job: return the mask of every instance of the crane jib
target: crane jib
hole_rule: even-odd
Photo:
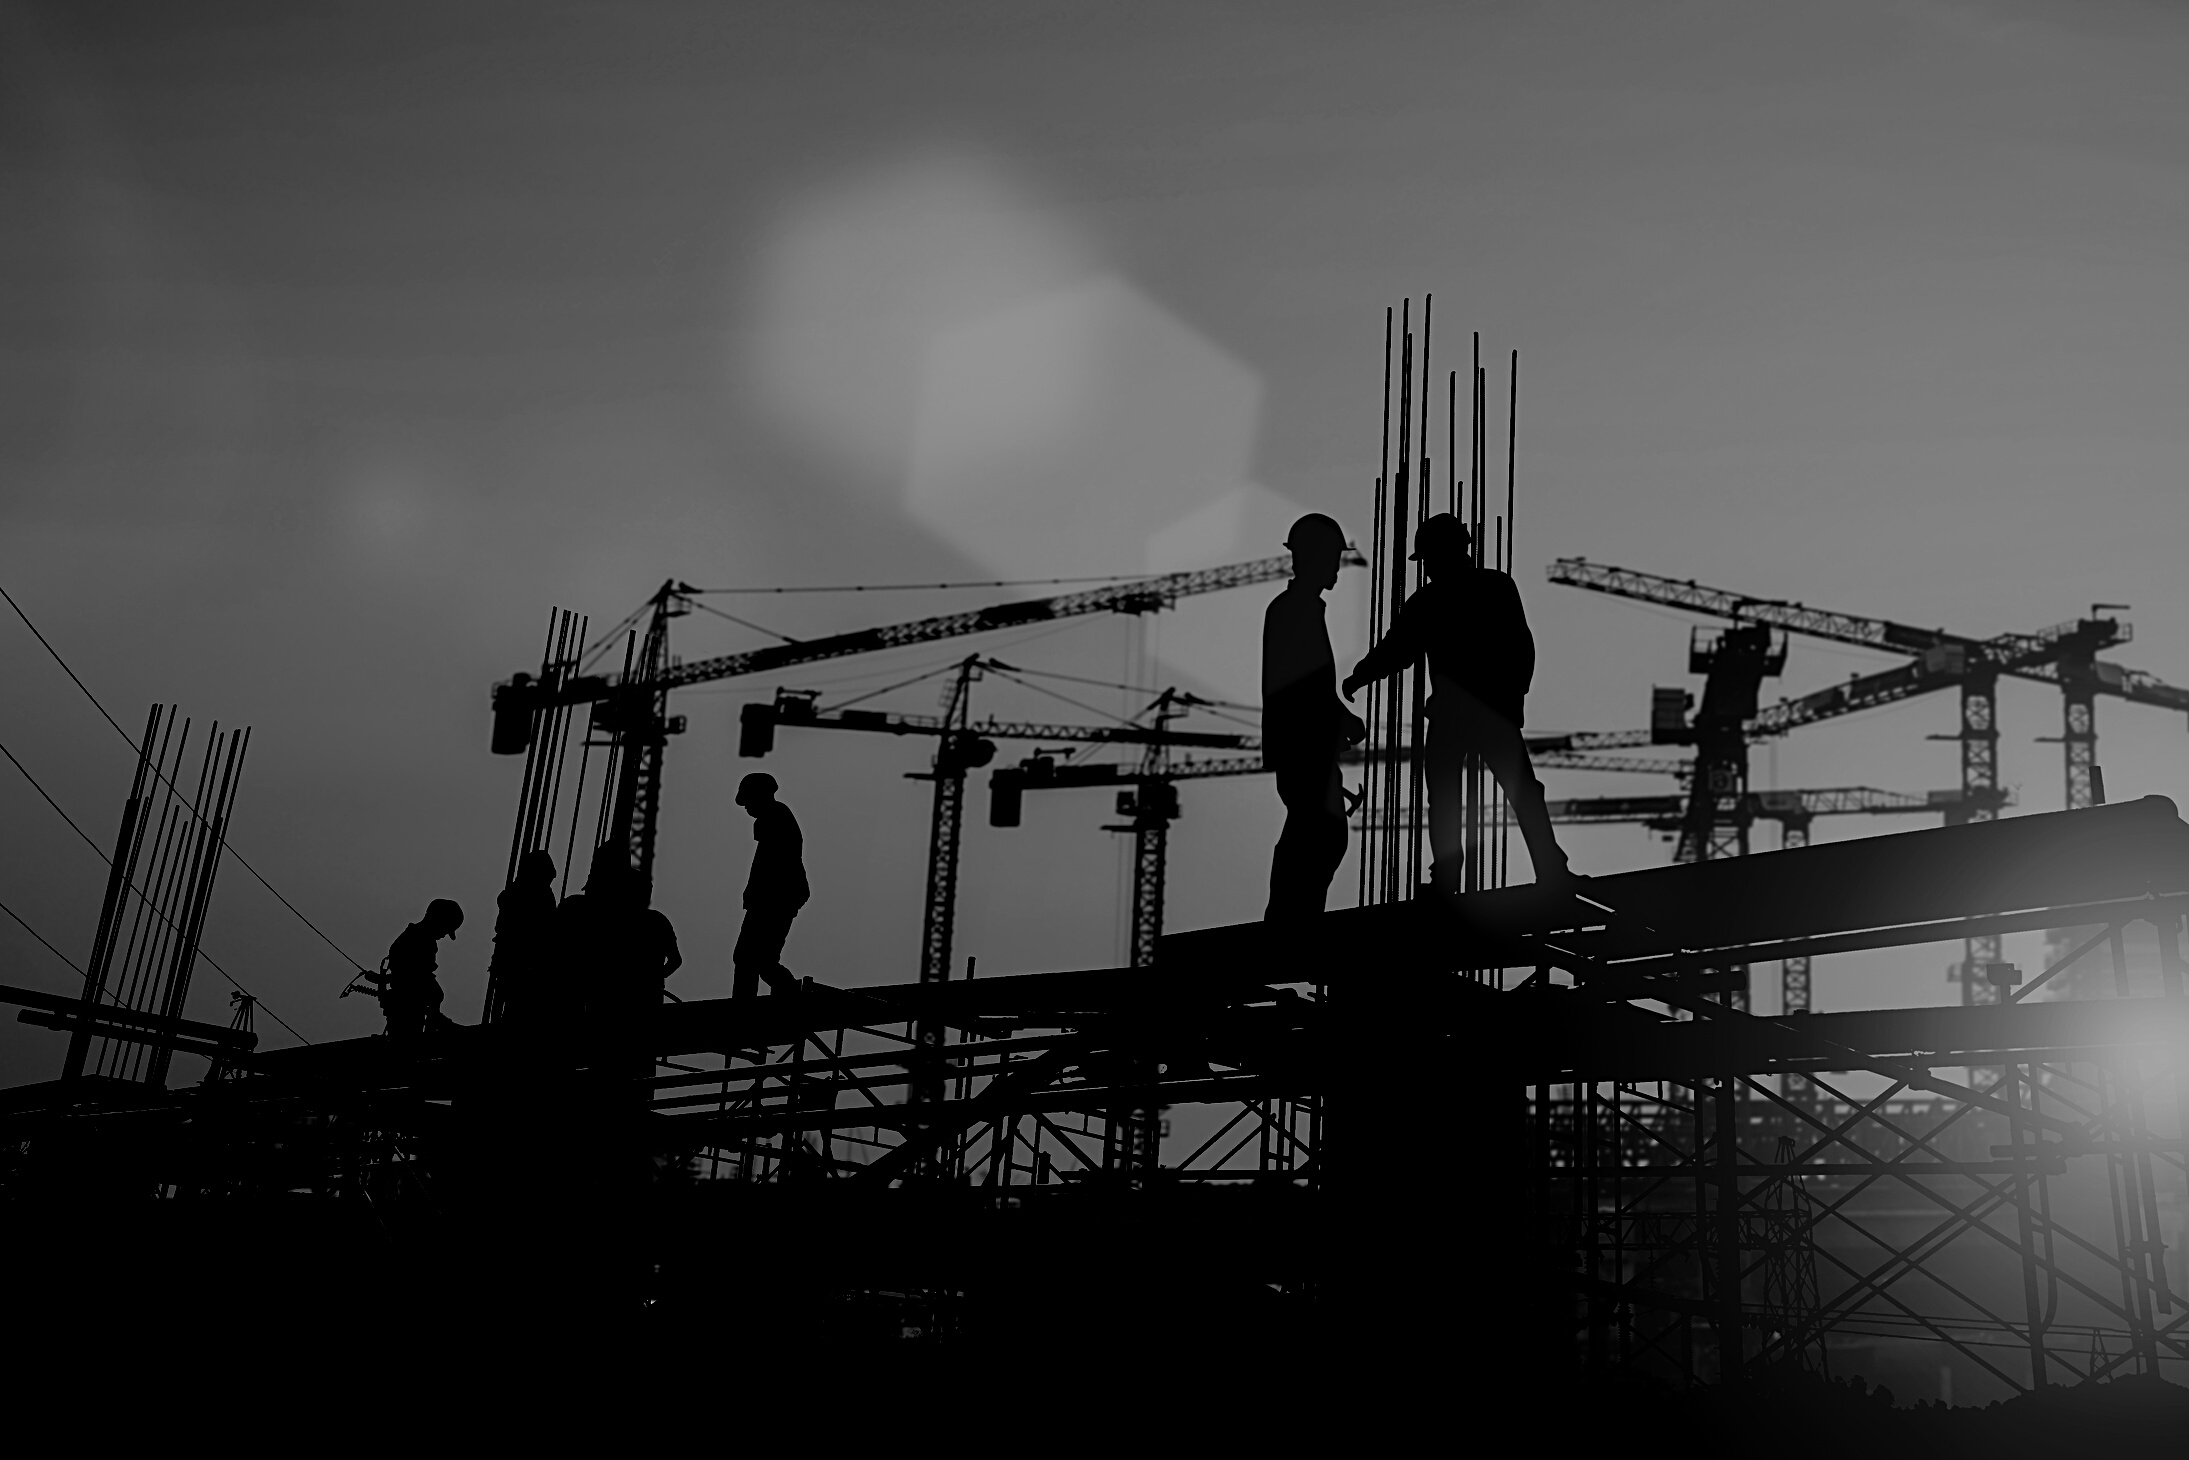
[[[662,680],[669,687],[699,683],[943,639],[1049,621],[1060,616],[1054,600],[1033,600],[1021,603],[994,605],[975,611],[882,628],[876,628],[701,660],[672,668]]]
[[[655,692],[844,657],[1098,613],[1146,614],[1169,608],[1182,598],[1289,578],[1292,560],[1288,554],[1224,566],[1166,574],[1048,598],[993,604],[977,609],[671,665],[629,688]],[[525,737],[519,722],[532,711],[604,700],[623,688],[615,678],[576,677],[550,688],[526,674],[494,688],[495,706],[509,719],[508,734],[497,734],[498,746],[518,745]],[[1342,564],[1355,567],[1365,561],[1349,549]]]
[[[2088,658],[2097,651],[2133,641],[2133,626],[2099,612],[2120,605],[2094,605],[2092,617],[2067,621],[2033,634],[2006,634],[1976,639],[1882,619],[1837,613],[1790,601],[1761,599],[1705,585],[1576,558],[1562,558],[1549,565],[1546,576],[1554,583],[1824,639],[1909,654],[1911,662],[1762,708],[1745,725],[1750,736],[1777,735],[1796,727],[1954,685],[2000,675],[2064,685],[2072,674],[2087,691],[2172,709],[2189,709],[2189,691],[2122,665]]]

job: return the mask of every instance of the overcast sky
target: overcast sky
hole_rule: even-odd
[[[2107,601],[2134,605],[2126,662],[2189,684],[2189,597],[2180,568],[2189,346],[2189,117],[2179,105],[2189,16],[2173,5],[1996,3],[1374,5],[1044,4],[105,4],[0,4],[0,578],[125,725],[155,699],[256,730],[233,842],[340,945],[369,965],[435,895],[472,913],[444,968],[453,1014],[475,1019],[519,771],[487,753],[488,687],[534,660],[550,605],[614,622],[671,576],[712,587],[1143,571],[1273,554],[1292,512],[1328,510],[1366,539],[1387,303],[1435,292],[1440,373],[1477,328],[1494,359],[1522,351],[1518,577],[1542,648],[1530,724],[1547,730],[1641,725],[1652,684],[1686,683],[1684,621],[1544,583],[1543,564],[1570,554],[1979,635],[2042,627]],[[805,824],[816,890],[787,961],[829,982],[891,982],[915,972],[927,807],[916,741],[789,732],[769,764]],[[1033,798],[1024,829],[992,832],[973,797],[958,948],[994,972],[1108,964],[1121,953],[1121,850],[1105,796]],[[684,934],[686,997],[724,994],[750,833],[733,805],[735,708],[777,680],[685,694],[691,729],[670,751],[657,901]],[[1028,668],[1251,698],[1260,588],[1137,626],[1110,619],[981,647]],[[130,754],[18,625],[0,622],[0,739],[102,844],[126,793]],[[231,866],[206,935],[207,949],[313,1040],[376,1030],[342,959]],[[1279,815],[1266,780],[1189,785],[1172,855],[1174,928],[1256,916]],[[1953,702],[1940,697],[1817,728],[1755,755],[1758,785],[1954,785]],[[11,768],[0,774],[0,899],[80,961],[89,945],[104,869]],[[2099,752],[2113,797],[2189,791],[2189,731],[2174,714],[2103,701]],[[2027,812],[2061,804],[2057,696],[2007,685],[2001,770]],[[1821,1007],[1947,1002],[1946,949],[1819,964]],[[977,601],[964,594],[709,600],[798,637]],[[908,677],[966,651],[956,644],[780,678],[842,694]],[[1637,827],[1568,832],[1583,871],[1651,865],[1670,850]],[[72,974],[4,921],[0,981],[68,992]],[[1795,694],[1887,661],[1797,642],[1781,687]],[[4,1080],[50,1078],[59,1037],[4,1024]],[[677,624],[686,656],[768,642],[702,616]],[[1055,720],[1088,712],[991,683],[981,709]],[[225,1019],[224,987],[203,971],[190,1012]],[[1341,661],[1360,651],[1348,586],[1338,592]],[[1553,795],[1642,787],[1552,774]],[[1131,696],[1060,685],[1101,712]],[[931,685],[877,703],[932,710]]]

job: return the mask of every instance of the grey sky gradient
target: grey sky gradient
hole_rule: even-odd
[[[1469,328],[1523,353],[1520,578],[1543,651],[1530,720],[1544,729],[1639,725],[1652,683],[1685,683],[1682,622],[1542,583],[1541,564],[1567,553],[1979,634],[2030,629],[2118,600],[2140,633],[2119,658],[2189,684],[2189,594],[2180,571],[2189,447],[2189,116],[2179,105],[2189,14],[2149,4],[1206,5],[1202,4],[99,4],[0,5],[0,576],[127,725],[155,698],[256,728],[235,843],[367,963],[432,896],[456,896],[473,916],[445,967],[454,1012],[475,1017],[518,770],[487,755],[487,686],[533,659],[551,603],[615,620],[670,575],[717,584],[987,576],[966,547],[906,510],[901,480],[833,457],[784,423],[755,374],[769,252],[803,202],[934,154],[975,158],[1073,247],[1073,269],[1121,282],[1259,381],[1246,476],[1278,500],[1331,511],[1365,537],[1385,303],[1435,290],[1444,366]],[[798,971],[849,983],[911,976],[927,807],[912,743],[790,734],[770,767],[806,824],[817,895],[789,950]],[[995,970],[1104,964],[1119,950],[1120,849],[1096,797],[1030,798],[1025,829],[971,832],[959,946]],[[659,901],[685,935],[685,994],[723,993],[749,834],[732,804],[735,705],[773,682],[687,696],[693,731],[672,748]],[[112,835],[129,757],[22,631],[0,621],[0,736],[100,842]],[[377,1028],[328,951],[231,868],[206,945],[314,1039]],[[1957,777],[1943,698],[1815,729],[1755,758],[1758,783],[1933,788]],[[1174,847],[1174,927],[1255,913],[1278,817],[1266,782],[1190,786]],[[0,773],[0,897],[80,959],[89,941],[103,870],[10,770]],[[2189,793],[2189,730],[2172,715],[2101,701],[2100,754],[2114,796]],[[2002,771],[2029,811],[2060,804],[2057,697],[2014,684],[2002,692]],[[993,651],[1016,662],[1106,677],[1144,676],[1179,619],[1139,640],[1112,621]],[[1946,1001],[1942,953],[1822,964],[1822,1006]],[[734,610],[802,636],[940,606],[874,598],[751,602]],[[1579,866],[1606,871],[1666,856],[1639,828],[1569,832]],[[67,970],[3,923],[0,980],[66,990]],[[1881,661],[1797,643],[1783,686],[1797,693]],[[56,1040],[0,1024],[7,1081],[53,1074]],[[787,684],[904,675],[933,654],[784,678]],[[687,654],[758,643],[727,623],[681,624]],[[997,713],[1070,717],[1070,709],[997,692]],[[1211,641],[1235,635],[1241,609],[1204,606]],[[191,1012],[224,1017],[208,972]]]

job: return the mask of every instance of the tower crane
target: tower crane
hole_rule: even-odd
[[[1231,757],[1168,758],[1171,747],[1196,745],[1191,738],[1173,736],[1150,741],[1138,766],[1115,763],[1059,764],[1054,756],[1039,753],[991,773],[990,825],[1011,828],[1021,825],[1023,797],[1028,790],[1117,788],[1116,811],[1128,824],[1105,829],[1133,833],[1135,842],[1131,911],[1130,966],[1151,966],[1164,925],[1168,825],[1180,815],[1176,781],[1265,774],[1258,738],[1242,738],[1241,747],[1255,753]],[[1649,731],[1533,733],[1523,737],[1537,766],[1597,771],[1686,775],[1686,761],[1600,755],[1599,750],[1660,744]],[[1146,713],[1164,725],[1198,702],[1193,696],[1167,688]],[[1354,748],[1340,757],[1347,764],[1362,764],[1374,757]]]
[[[1012,667],[982,656],[970,656],[959,664],[942,715],[911,715],[859,709],[819,710],[817,691],[777,690],[774,702],[749,703],[741,708],[740,755],[757,758],[772,751],[777,728],[785,726],[935,737],[940,741],[930,770],[910,775],[934,782],[936,789],[931,831],[928,892],[920,971],[921,982],[946,981],[950,965],[955,885],[965,774],[994,760],[997,740],[1138,745],[1159,765],[1173,746],[1253,752],[1252,763],[1259,768],[1260,738],[1251,734],[1176,730],[1169,722],[1184,710],[1171,707],[1192,698],[1169,690],[1157,701],[1156,723],[1098,726],[972,718],[969,687],[985,673]]]
[[[1281,580],[1291,575],[1289,554],[1215,568],[1158,575],[1046,598],[1006,603],[686,662],[670,653],[669,625],[689,613],[703,591],[677,579],[665,582],[639,611],[646,627],[627,638],[624,666],[618,674],[585,673],[582,634],[573,615],[555,616],[538,676],[520,672],[492,689],[494,754],[527,756],[507,874],[512,879],[523,853],[547,845],[557,824],[567,729],[576,709],[588,709],[587,754],[597,745],[605,752],[604,789],[594,844],[621,846],[650,897],[666,744],[686,723],[668,712],[668,696],[678,689],[800,665],[1106,612],[1139,615],[1170,608],[1186,597]],[[1365,566],[1365,560],[1348,548],[1345,565]],[[578,808],[568,808],[573,841]],[[582,761],[576,795],[582,797],[585,766]]]
[[[1059,764],[1051,754],[1039,753],[991,774],[989,825],[1001,828],[1021,826],[1023,795],[1030,790],[1101,788],[1117,790],[1116,811],[1127,823],[1107,830],[1133,833],[1135,845],[1130,916],[1130,967],[1153,966],[1155,946],[1164,926],[1168,825],[1180,815],[1176,781],[1266,774],[1258,740],[1251,742],[1254,753],[1229,757],[1169,758],[1167,745],[1152,745],[1137,765],[1115,763]]]
[[[2133,627],[2108,613],[2126,605],[2093,604],[2091,614],[2032,633],[1974,639],[1888,620],[1826,611],[1784,600],[1760,599],[1702,585],[1573,558],[1551,563],[1547,576],[1554,582],[1748,624],[1767,625],[1790,633],[1911,656],[1904,664],[1768,708],[1753,720],[1755,735],[1775,735],[1823,719],[1954,686],[1964,690],[1963,742],[1980,741],[1975,757],[1991,775],[1979,785],[1964,777],[1965,794],[1996,788],[1991,690],[2001,675],[2058,685],[2062,691],[2066,804],[2071,810],[2096,801],[2093,705],[2099,694],[2189,712],[2189,692],[2144,672],[2095,657],[2103,650],[2133,640]],[[1965,707],[1972,696],[1986,701],[1975,727]]]
[[[965,773],[995,760],[997,740],[1143,745],[1143,765],[1161,780],[1174,745],[1253,753],[1234,764],[1261,769],[1261,737],[1226,731],[1181,731],[1170,724],[1198,700],[1167,689],[1146,712],[1152,725],[1044,725],[1044,721],[972,719],[972,686],[987,672],[1010,672],[1008,664],[971,653],[958,664],[940,716],[909,716],[870,709],[822,710],[815,690],[776,690],[774,702],[745,704],[738,715],[738,754],[764,755],[775,748],[775,730],[788,726],[901,735],[936,735],[935,761],[910,777],[935,783],[935,810],[928,826],[928,881],[919,940],[919,982],[942,983],[950,978],[950,945],[957,920],[957,881],[965,805]],[[1135,814],[1141,853],[1134,863],[1134,968],[1154,960],[1154,939],[1147,940],[1147,957],[1141,957],[1138,936],[1149,879],[1154,883],[1154,927],[1162,927],[1162,816],[1153,800]],[[1155,1161],[1159,1112],[1135,1109],[1111,1111],[1103,1136],[1103,1163],[1113,1171],[1139,1171]],[[939,1099],[943,1082],[943,1023],[921,1019],[913,1028],[913,1045],[924,1055],[910,1093],[915,1102]]]
[[[1961,692],[1960,725],[1951,739],[1961,742],[1962,796],[1950,820],[1995,819],[2002,799],[1997,774],[1996,683],[2002,675],[2056,684],[2062,689],[2066,804],[2071,810],[2103,801],[2103,781],[2095,757],[2094,699],[2100,694],[2189,712],[2189,691],[2096,656],[2104,649],[2133,640],[2132,627],[2107,613],[2124,605],[2094,604],[2090,615],[2039,631],[1975,639],[1880,618],[1837,613],[1783,600],[1761,599],[1695,583],[1573,558],[1555,561],[1547,571],[1552,582],[1730,620],[1736,628],[1761,627],[1910,656],[1904,664],[1754,711],[1743,727],[1744,740],[1782,734],[1801,726],[1954,686]],[[1972,971],[1999,968],[2000,940],[1995,935],[1970,939],[1960,968],[1964,1002],[1986,1002],[1997,995]]]

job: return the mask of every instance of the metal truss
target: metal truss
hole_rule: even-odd
[[[1592,878],[1577,901],[1528,886],[1169,936],[1152,966],[828,990],[672,1005],[616,1031],[467,1029],[430,1048],[362,1040],[239,1057],[238,1076],[170,1093],[87,1079],[0,1111],[0,1199],[103,1181],[132,1198],[308,1196],[353,1206],[391,1227],[457,1223],[568,1172],[617,1222],[699,1211],[686,1251],[707,1251],[726,1216],[812,1258],[798,1272],[925,1332],[960,1323],[957,1298],[1063,1250],[1114,1275],[1212,1241],[1255,1291],[1379,1293],[1464,1224],[1535,1316],[1567,1321],[1573,1362],[1724,1383],[1783,1366],[1825,1368],[1850,1338],[1921,1339],[2011,1388],[2189,1366],[2189,1273],[2169,1264],[2170,1222],[2189,1186],[2189,998],[2178,940],[2189,903],[2189,826],[2157,800]],[[2052,965],[1989,1005],[1756,1016],[1724,1000],[1726,967],[2065,926],[2095,929]],[[1229,1188],[1347,1214],[1332,1240],[1271,1240],[1309,1227],[1240,1219]],[[2131,998],[2121,928],[2136,920],[2158,929],[2161,995]],[[1519,1198],[1520,1223],[1442,1195],[1460,1175]],[[2083,960],[2111,957],[2110,997],[2056,1000]],[[1198,1107],[1190,1143],[1118,1116]],[[1423,1138],[1456,1105],[1462,1139],[1441,1159]],[[599,1276],[629,1293],[666,1268],[639,1261]]]
[[[2015,1004],[2104,943],[2113,947],[2116,1002],[2036,1005],[2059,1032],[1992,1048],[1938,1048],[1934,1029],[1912,1040],[1890,1015],[1812,1016],[1793,1025],[1825,1032],[1809,1058],[1757,1059],[1762,1043],[1710,1073],[1603,1079],[1579,1069],[1571,1083],[1535,1087],[1538,1215],[1574,1252],[1576,1345],[1588,1362],[1693,1382],[1720,1381],[1776,1366],[1822,1367],[1832,1338],[1929,1339],[2016,1390],[2162,1369],[2178,1379],[2189,1362],[2189,1305],[2168,1265],[2161,1217],[2189,1186],[2183,1135],[2189,1132],[2189,1014],[2176,942],[2178,906],[2149,908],[2166,956],[2170,997],[2130,1001],[2118,917],[2007,1001]],[[1643,1061],[1689,1066],[1705,1042],[1743,1047],[1711,1023],[1743,1016],[1696,1004],[1708,1020],[1668,1026],[1690,1057]],[[1887,1077],[1883,1091],[1862,1097],[1826,1066]],[[1945,1083],[1930,1073],[1948,1058],[1981,1068],[1988,1078]],[[1839,1042],[1840,1031],[1861,1020],[1868,1052]]]
[[[880,1186],[911,1182],[994,1188],[1252,1179],[1313,1185],[1321,1103],[1314,1094],[1269,1078],[1267,1063],[1286,1058],[1320,1012],[1315,1001],[1289,992],[1264,1004],[1228,1010],[1196,1029],[1102,1031],[1076,1028],[985,1036],[964,1031],[941,1051],[934,1081],[943,1099],[907,1102],[904,1095],[922,1084],[924,1059],[914,1028],[862,1025],[802,1033],[798,1041],[758,1059],[732,1055],[718,1070],[689,1070],[656,1078],[650,1095],[664,1141],[695,1156],[709,1176],[763,1183],[816,1176]],[[1214,1106],[1214,1131],[1170,1162],[1161,1161],[1162,1110],[1183,1102]]]

